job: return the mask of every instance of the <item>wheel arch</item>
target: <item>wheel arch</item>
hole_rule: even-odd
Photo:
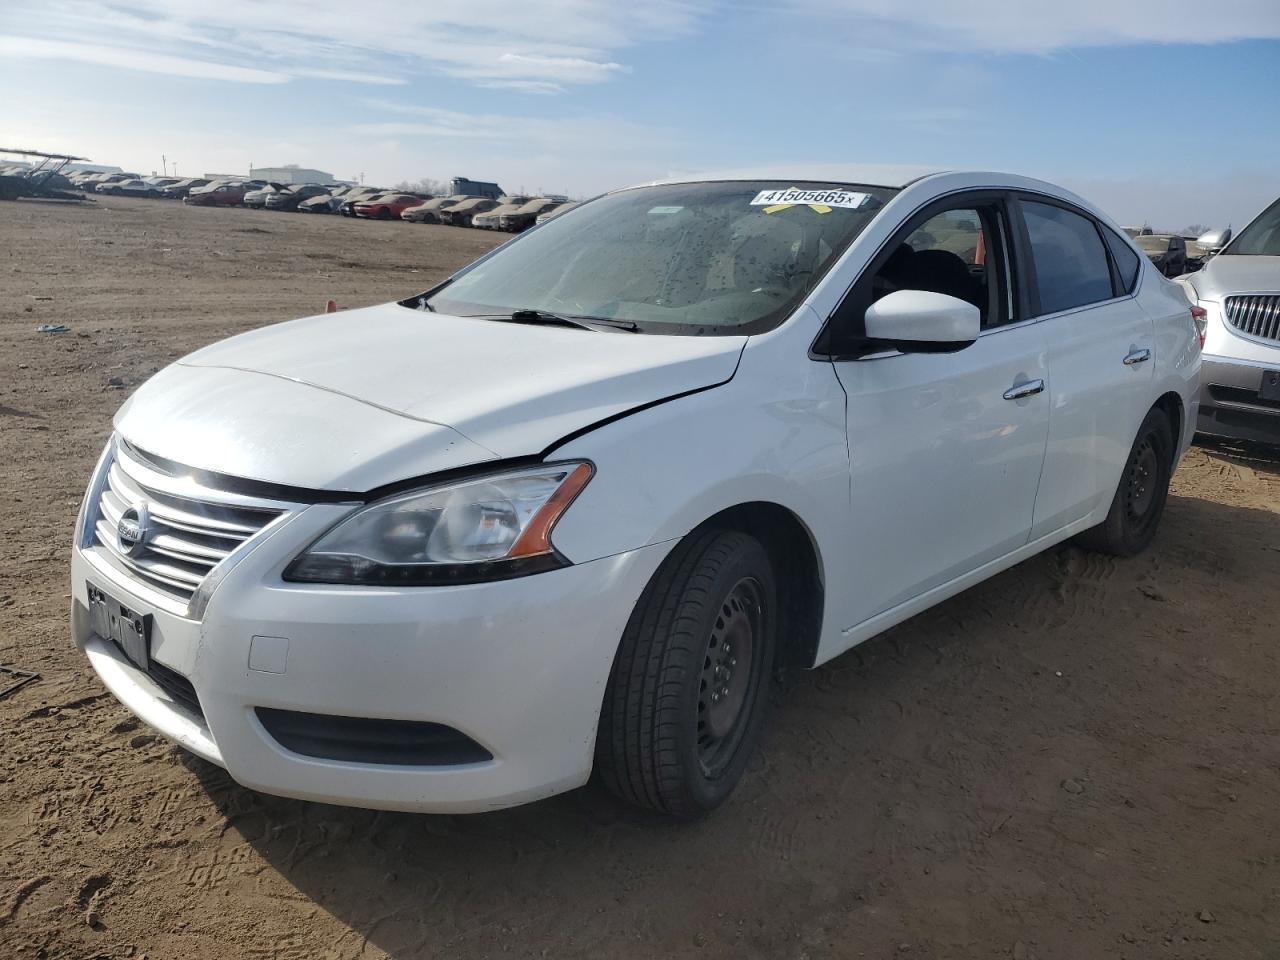
[[[1181,447],[1185,422],[1185,414],[1182,397],[1176,391],[1169,391],[1160,396],[1152,406],[1152,409],[1161,409],[1169,418],[1171,423],[1173,436],[1173,452],[1174,462],[1171,467],[1175,465]]]
[[[737,504],[719,511],[692,530],[688,536],[710,527],[741,531],[760,541],[771,559],[780,594],[779,607],[779,665],[786,667],[810,668],[815,664],[822,628],[825,597],[825,578],[820,548],[811,530],[795,512],[776,502],[757,500]]]

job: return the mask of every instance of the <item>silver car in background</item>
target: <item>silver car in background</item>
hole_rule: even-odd
[[[1184,284],[1204,326],[1203,359],[1198,431],[1205,435],[1276,444],[1280,444],[1280,198],[1205,263],[1203,269],[1177,279]]]

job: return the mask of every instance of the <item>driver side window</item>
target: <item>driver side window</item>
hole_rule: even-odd
[[[877,271],[873,279],[873,301],[896,290],[919,290],[949,295],[972,304],[980,310],[983,329],[1002,323],[998,293],[1000,285],[994,261],[989,252],[990,236],[998,231],[998,212],[993,208],[968,207],[942,211],[912,230],[892,251],[888,259]]]
[[[866,354],[864,313],[874,302],[898,290],[928,291],[954,297],[978,307],[983,330],[1016,320],[1010,278],[1010,233],[1003,203],[995,198],[981,204],[971,201],[940,210],[936,208],[912,219],[890,240],[852,288],[838,308],[818,349],[836,356]]]

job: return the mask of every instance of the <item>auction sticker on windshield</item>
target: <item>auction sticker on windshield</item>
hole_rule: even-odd
[[[802,190],[794,188],[767,190],[759,192],[749,204],[756,206],[765,206],[765,213],[772,213],[798,205],[805,205],[820,213],[828,213],[833,208],[857,209],[864,205],[870,198],[869,194],[837,189]]]

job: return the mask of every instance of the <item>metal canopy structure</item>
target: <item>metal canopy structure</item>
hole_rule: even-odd
[[[88,158],[28,149],[0,147],[0,153],[42,158],[38,164],[18,175],[0,175],[0,200],[14,200],[22,197],[82,201],[87,199],[82,195],[46,187],[47,182],[71,161],[87,161]]]
[[[60,160],[65,162],[88,161],[88,158],[76,156],[66,155],[26,149],[0,147],[0,153],[42,157],[48,160]]]

